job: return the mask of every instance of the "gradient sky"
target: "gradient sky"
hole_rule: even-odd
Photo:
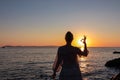
[[[66,42],[64,40],[64,36],[67,31],[71,31],[74,35],[74,39],[75,39],[73,43],[76,44],[77,40],[85,34],[88,38],[88,46],[93,46],[104,47],[108,46],[109,47],[115,46],[120,47],[120,0],[0,0],[0,46],[7,45],[14,45],[29,46],[33,46],[54,45],[62,45]]]

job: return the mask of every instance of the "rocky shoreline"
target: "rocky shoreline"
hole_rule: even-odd
[[[105,66],[108,67],[118,69],[120,70],[120,58],[117,58],[106,62]],[[120,80],[120,73],[118,73],[118,74],[112,77],[111,80]]]
[[[120,69],[120,58],[117,58],[106,62],[105,66],[108,67],[115,68],[116,69]]]

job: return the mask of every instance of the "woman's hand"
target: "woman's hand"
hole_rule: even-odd
[[[83,39],[81,39],[81,43],[82,41],[85,45],[86,43],[86,37],[85,34]]]
[[[86,41],[86,36],[84,34],[83,42],[85,45]]]

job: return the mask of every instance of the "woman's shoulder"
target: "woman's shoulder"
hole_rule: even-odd
[[[62,45],[64,46],[59,46],[58,49],[64,49],[69,47],[69,49],[81,49],[78,47],[74,46],[70,46]]]
[[[79,47],[73,46],[75,49],[81,49]]]
[[[62,49],[66,47],[64,44],[63,46],[59,46],[58,49]]]

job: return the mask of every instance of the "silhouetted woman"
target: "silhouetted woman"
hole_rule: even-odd
[[[53,73],[52,77],[55,78],[57,69],[58,69],[60,64],[62,67],[59,78],[59,80],[82,80],[81,72],[80,69],[77,57],[77,55],[80,56],[87,56],[88,54],[88,52],[86,43],[86,39],[85,35],[83,40],[84,46],[84,51],[82,51],[78,48],[71,45],[71,43],[73,40],[73,34],[69,31],[68,31],[65,36],[66,43],[67,44],[58,48],[58,52],[57,54],[58,58],[55,66],[53,69]]]

